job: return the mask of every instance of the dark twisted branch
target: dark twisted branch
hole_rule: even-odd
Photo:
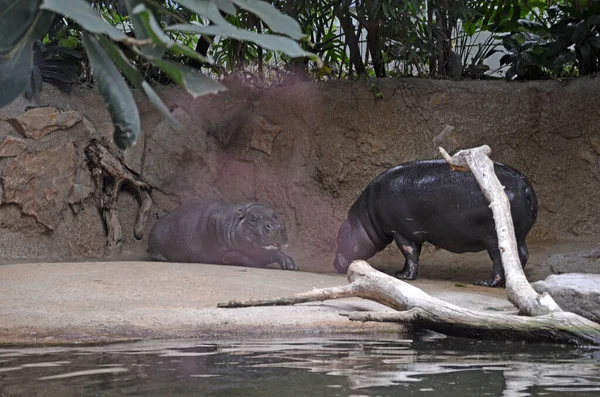
[[[134,230],[134,237],[139,240],[143,237],[144,229],[153,202],[149,194],[151,187],[144,182],[115,156],[95,139],[84,149],[96,186],[96,194],[107,230],[107,245],[113,249],[122,243],[122,230],[118,216],[118,196],[123,185],[129,186],[137,197],[140,204],[136,219]]]

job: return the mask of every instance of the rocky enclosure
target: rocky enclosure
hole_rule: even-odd
[[[21,99],[0,110],[0,262],[105,259],[146,259],[146,237],[155,219],[185,200],[198,197],[221,198],[232,201],[257,200],[285,214],[291,241],[289,252],[303,270],[331,272],[337,230],[354,200],[371,179],[392,165],[412,160],[438,157],[437,145],[450,150],[489,144],[494,160],[510,164],[526,174],[537,191],[540,212],[529,239],[568,239],[600,233],[600,115],[593,111],[600,81],[585,78],[568,82],[441,81],[418,79],[310,83],[260,90],[229,83],[231,90],[221,95],[193,99],[179,89],[165,88],[158,91],[177,118],[184,124],[184,130],[176,131],[138,94],[144,134],[135,147],[122,154],[110,141],[112,127],[101,96],[83,88],[69,96],[47,86],[34,105]],[[84,151],[93,139],[105,145],[133,173],[150,186],[153,204],[142,240],[135,239],[133,232],[139,205],[136,196],[125,190],[119,195],[118,212],[124,238],[116,250],[107,248],[107,233],[98,204],[95,185]],[[375,263],[401,262],[401,256],[394,246],[377,255]],[[374,97],[372,84],[384,95],[382,99]]]

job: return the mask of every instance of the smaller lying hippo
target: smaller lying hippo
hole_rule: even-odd
[[[337,252],[334,262],[335,270],[344,274],[353,260],[370,258],[394,241],[405,258],[404,269],[396,274],[397,278],[411,280],[416,279],[422,245],[426,242],[454,253],[475,252],[487,250],[493,265],[490,279],[475,284],[494,287],[504,285],[504,272],[492,212],[472,172],[453,171],[444,160],[430,160],[406,163],[385,171],[370,182],[349,210],[347,219],[339,229],[337,240]],[[523,174],[507,165],[494,162],[494,169],[509,199],[521,264],[525,267],[529,254],[524,240],[535,223],[538,209],[535,192]]]
[[[253,267],[263,267],[276,262],[285,270],[299,270],[293,259],[282,252],[280,248],[287,247],[288,241],[286,228],[283,222],[279,220],[276,212],[258,203],[228,204],[220,201],[203,199],[190,201],[158,219],[151,230],[148,242],[149,252],[153,259],[158,261],[203,263],[233,265]]]

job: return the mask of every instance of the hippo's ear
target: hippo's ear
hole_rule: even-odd
[[[246,216],[246,212],[243,208],[239,208],[237,212],[238,218],[238,219],[242,219]]]
[[[282,214],[280,212],[275,211],[272,215],[273,219],[278,220],[279,220]]]

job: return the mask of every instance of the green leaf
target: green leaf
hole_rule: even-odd
[[[12,57],[0,57],[0,87],[2,87],[2,92],[0,95],[0,108],[9,104],[15,99],[25,92],[30,85],[31,75],[33,64],[33,54],[32,43],[28,40],[22,40],[12,52]]]
[[[475,33],[477,28],[476,24],[468,21],[465,21],[463,24],[463,29],[465,33],[466,33],[468,37],[472,37]]]
[[[73,20],[87,31],[99,34],[106,34],[112,39],[116,41],[123,41],[130,38],[125,33],[115,28],[103,20],[97,12],[87,3],[83,0],[44,0],[40,8],[53,11],[66,16]]]
[[[177,128],[181,128],[181,125],[178,120],[174,118],[169,110],[149,84],[144,79],[137,69],[131,64],[129,60],[117,45],[103,36],[98,39],[114,63],[130,82],[136,87],[142,89],[146,96],[156,109]]]
[[[53,13],[45,11],[40,11],[37,15],[33,22],[28,28],[27,32],[22,36],[20,41],[8,52],[0,55],[0,87],[2,87],[2,91],[0,95],[0,108],[9,104],[20,95],[24,93],[30,85],[31,81],[33,64],[33,44],[38,38],[43,37],[50,27],[54,17]]]
[[[146,25],[140,16],[135,11],[137,7],[145,7],[142,0],[125,0],[125,5],[130,19],[133,25],[135,37],[139,40],[151,39],[156,44],[151,29],[149,33]],[[154,46],[142,46],[141,49],[142,53],[149,57],[156,58],[161,58],[164,53],[164,46],[152,45]],[[148,14],[152,12],[148,10]]]
[[[220,25],[226,25],[230,23],[224,18],[220,13],[218,5],[212,0],[178,0],[179,4],[200,15],[210,20],[214,23]],[[229,13],[235,16],[236,12],[235,7],[229,0],[222,0],[217,2],[219,5],[228,3],[233,9],[233,13]]]
[[[125,76],[135,87],[140,88],[144,79],[135,67],[131,64],[129,60],[119,47],[115,43],[103,36],[99,36],[98,40],[113,62]]]
[[[177,84],[182,86],[195,98],[203,95],[225,91],[227,88],[216,81],[200,73],[195,69],[185,66],[185,65],[161,59],[153,62],[169,75]]]
[[[237,11],[235,7],[230,0],[216,0],[216,5],[217,5],[219,9],[228,14],[232,15],[236,15]]]
[[[303,36],[300,26],[296,20],[289,16],[283,14],[270,4],[262,0],[230,0],[241,8],[251,12],[258,16],[273,32],[282,33],[296,40],[300,40]]]
[[[2,31],[0,35],[0,53],[6,52],[16,45],[31,25],[36,17],[38,8],[41,0],[0,0],[0,24]]]
[[[237,28],[231,25],[221,25],[203,26],[188,24],[179,24],[169,26],[166,31],[177,31],[215,36],[223,36],[232,38],[237,40],[250,41],[255,43],[266,49],[270,50],[283,52],[292,57],[316,56],[303,50],[297,42],[287,37],[275,35],[261,34]]]
[[[576,24],[575,30],[573,31],[572,38],[573,42],[577,45],[582,45],[584,42],[589,32],[586,22],[582,20]]]
[[[139,4],[133,11],[135,16],[142,25],[142,28],[150,39],[156,48],[167,48],[176,53],[181,54],[204,63],[213,64],[210,60],[203,56],[199,53],[188,47],[180,44],[173,41],[164,33],[154,15],[143,4]],[[146,56],[150,60],[158,59],[162,57],[162,51],[160,52],[160,56],[152,56],[150,53],[142,51],[142,55]]]
[[[142,83],[142,89],[148,99],[157,110],[167,119],[171,122],[176,129],[180,129],[182,128],[181,124],[171,113],[167,107],[157,93],[153,89],[148,82],[144,80]]]
[[[83,41],[99,90],[108,106],[108,110],[115,128],[113,138],[116,145],[121,149],[125,149],[134,145],[140,133],[141,126],[138,110],[132,94],[119,71],[99,42],[91,33],[83,32]]]

